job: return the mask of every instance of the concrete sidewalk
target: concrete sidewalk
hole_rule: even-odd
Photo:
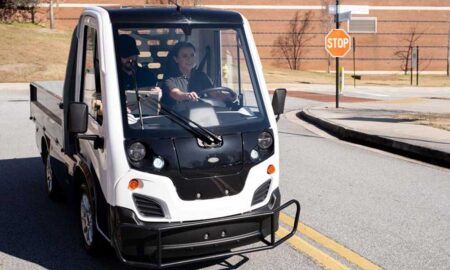
[[[341,139],[381,149],[400,154],[427,162],[450,168],[450,131],[443,129],[417,123],[416,119],[422,116],[440,118],[442,123],[450,128],[450,98],[435,98],[413,97],[405,99],[355,103],[342,103],[340,108],[336,109],[335,104],[306,108],[297,115],[301,118],[312,123]]]

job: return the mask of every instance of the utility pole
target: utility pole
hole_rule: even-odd
[[[414,45],[410,47],[410,84],[412,87],[413,83],[413,71],[416,59],[416,53],[415,49],[416,47]]]
[[[356,42],[355,37],[352,37],[353,56],[353,72],[354,84],[354,88],[356,88],[356,61],[355,57],[356,53]]]
[[[419,59],[420,61],[419,52],[419,46],[416,46],[416,86],[420,85],[419,84]]]
[[[449,23],[448,40],[447,57],[447,77],[450,76],[450,23]]]
[[[339,108],[339,59],[340,61],[339,57],[336,57],[336,108]],[[336,23],[336,29],[338,29],[340,28],[339,15],[339,0],[336,0],[336,13],[335,17]]]
[[[53,0],[50,0],[49,3],[50,7],[49,9],[50,25],[50,29],[54,29],[54,15],[53,4]]]

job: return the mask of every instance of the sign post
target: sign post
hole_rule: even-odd
[[[413,72],[414,68],[417,64],[417,46],[416,48],[415,46],[411,48],[411,60],[410,73],[411,71],[410,78],[410,84],[412,87],[413,83]]]
[[[349,35],[345,31],[340,29],[340,22],[350,20],[352,13],[359,14],[368,14],[368,6],[340,6],[339,1],[340,0],[336,0],[336,5],[329,5],[328,10],[330,14],[335,14],[336,29],[330,31],[325,38],[325,48],[330,55],[336,59],[336,108],[339,108],[339,71],[340,71],[339,67],[340,57],[344,57],[348,52],[351,48],[351,40]]]
[[[353,57],[353,74],[354,84],[354,88],[356,88],[356,61],[355,57],[356,51],[356,42],[355,37],[352,37]]]
[[[345,67],[341,66],[339,68],[339,94],[342,95],[344,89],[345,83],[345,75],[344,68]]]
[[[416,49],[416,86],[420,85],[419,84],[419,58],[420,60],[419,55],[419,46],[417,46]]]
[[[338,77],[339,69],[339,59],[340,58],[336,57],[336,108],[339,108],[339,75]],[[336,0],[336,14],[335,12],[336,29],[338,29],[340,28],[339,11],[340,13],[339,6],[339,0]],[[336,39],[335,40],[336,42]]]
[[[339,61],[340,58],[345,56],[351,49],[352,45],[351,38],[344,29],[333,29],[326,35],[325,40],[325,48],[331,56],[336,58],[336,108],[339,108]],[[337,26],[339,26],[338,17],[337,13]]]

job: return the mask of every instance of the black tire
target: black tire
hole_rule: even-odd
[[[99,231],[97,230],[96,223],[95,207],[93,194],[89,190],[86,183],[84,183],[80,186],[79,207],[79,219],[80,223],[81,235],[83,243],[85,249],[90,255],[94,256],[98,256],[103,254],[107,248],[106,243]]]
[[[61,190],[59,185],[57,181],[51,165],[50,158],[50,154],[48,153],[44,156],[45,176],[45,182],[46,192],[49,198],[53,200],[57,200],[61,198]]]

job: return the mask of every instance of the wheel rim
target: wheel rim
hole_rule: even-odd
[[[53,188],[53,174],[50,162],[50,155],[47,156],[46,165],[46,178],[47,188],[48,192],[52,192]]]
[[[82,230],[85,242],[89,247],[92,243],[93,239],[93,222],[91,206],[89,200],[89,199],[86,193],[83,193],[80,202],[80,208],[81,220]]]

